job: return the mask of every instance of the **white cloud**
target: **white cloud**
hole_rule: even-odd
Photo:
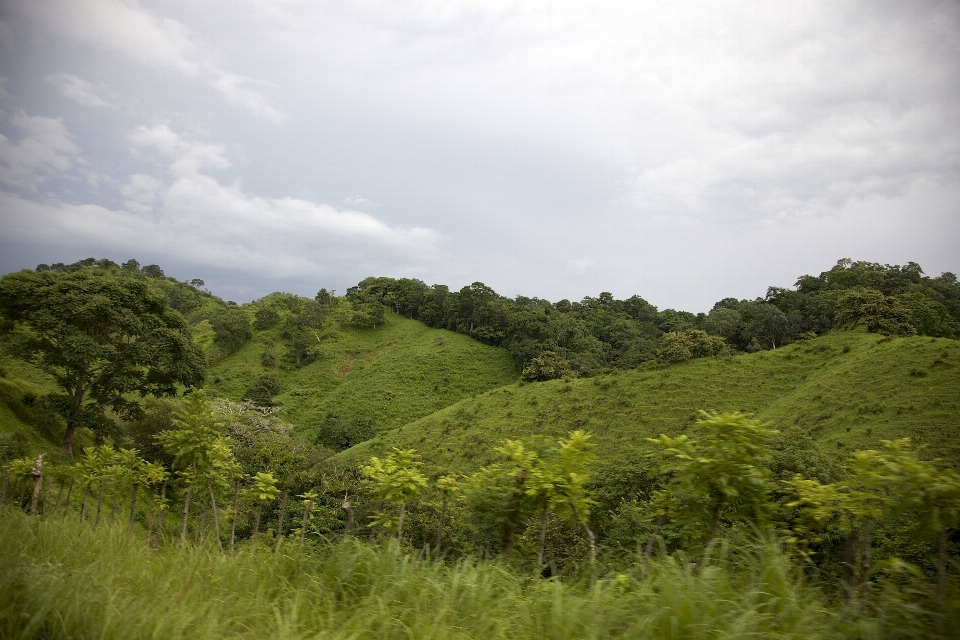
[[[68,171],[80,162],[80,149],[63,123],[61,119],[38,116],[31,116],[22,111],[16,111],[8,121],[22,135],[16,143],[0,133],[0,181],[15,187],[31,190],[35,190],[48,177]]]
[[[55,37],[67,37],[80,43],[89,44],[120,54],[140,64],[156,68],[173,70],[191,79],[202,79],[223,96],[227,103],[276,124],[283,120],[283,113],[271,105],[259,91],[251,87],[256,81],[238,74],[227,72],[211,61],[213,53],[194,33],[179,21],[155,15],[134,1],[114,0],[15,0],[10,4],[15,11]],[[90,99],[89,85],[73,75],[64,94],[77,101]],[[105,106],[82,103],[88,106]]]
[[[250,87],[251,84],[258,84],[256,80],[236,74],[221,72],[218,78],[213,81],[213,87],[223,95],[228,104],[246,111],[254,115],[262,117],[277,125],[286,117],[282,112],[271,106],[266,98],[258,91]]]
[[[124,206],[136,213],[151,213],[156,200],[163,183],[155,177],[143,174],[134,174],[120,190],[121,194],[126,198]]]
[[[45,80],[56,86],[61,95],[83,106],[96,108],[100,107],[115,108],[115,105],[102,97],[95,86],[76,75],[62,72],[54,75],[47,76]]]
[[[201,171],[229,167],[222,146],[185,138],[166,125],[136,127],[127,139],[139,153],[156,153],[168,166],[167,174],[161,178],[141,173],[132,175],[120,189],[127,210],[116,210],[93,204],[72,204],[49,198],[39,203],[0,191],[0,210],[6,212],[0,225],[0,234],[13,242],[96,246],[124,252],[167,253],[180,261],[212,265],[247,273],[254,271],[274,277],[295,276],[362,261],[371,265],[421,265],[439,258],[440,235],[430,228],[394,228],[367,214],[295,198],[262,198],[245,193],[238,184],[226,185]],[[57,123],[49,119],[27,119],[27,125]]]
[[[349,206],[354,207],[374,206],[377,204],[375,202],[359,196],[349,196],[344,198],[343,197],[343,202]]]

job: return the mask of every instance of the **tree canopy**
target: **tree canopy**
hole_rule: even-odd
[[[7,334],[14,355],[38,367],[53,378],[60,390],[46,399],[67,424],[62,445],[72,455],[74,433],[78,427],[87,427],[101,435],[111,430],[113,423],[106,413],[107,408],[124,419],[137,419],[142,410],[136,396],[175,396],[179,385],[190,387],[202,385],[205,373],[202,352],[192,341],[188,326],[181,314],[170,307],[167,296],[148,280],[101,269],[85,269],[76,271],[15,272],[0,278],[0,330]]]

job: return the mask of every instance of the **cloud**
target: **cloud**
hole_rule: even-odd
[[[97,108],[97,107],[116,108],[114,104],[100,96],[95,86],[76,75],[62,72],[43,78],[48,82],[56,86],[61,95],[83,106]]]
[[[120,54],[133,61],[149,67],[174,71],[188,78],[203,80],[224,97],[228,104],[276,124],[283,120],[283,113],[271,105],[265,96],[252,86],[256,81],[241,75],[225,71],[212,61],[213,52],[189,29],[179,21],[155,15],[135,2],[119,0],[14,0],[10,5],[19,15],[29,20],[54,37],[66,37],[84,44],[89,44]],[[76,77],[58,73],[61,93],[87,106],[108,106],[101,98],[102,104],[90,104],[92,86]]]
[[[157,17],[135,3],[115,0],[18,0],[11,3],[11,7],[21,15],[40,25],[52,35],[65,36],[82,43],[97,45],[148,66],[173,69],[189,77],[199,77],[202,67],[197,60],[198,50],[194,35],[181,23],[173,19]]]
[[[121,194],[126,198],[125,206],[133,212],[145,214],[152,212],[153,207],[163,183],[155,177],[143,174],[133,174],[120,190]]]
[[[285,117],[283,113],[270,105],[265,97],[258,91],[250,87],[251,84],[258,84],[256,80],[236,74],[222,72],[218,78],[213,81],[213,87],[223,95],[228,104],[246,111],[254,115],[262,117],[275,124],[281,123]]]
[[[138,154],[154,154],[165,162],[168,171],[162,178],[140,173],[132,175],[120,189],[126,211],[93,204],[72,204],[53,199],[37,202],[0,191],[0,209],[6,213],[0,225],[0,233],[13,242],[98,246],[119,252],[165,254],[182,261],[246,273],[257,272],[274,277],[291,277],[338,267],[349,268],[360,262],[370,265],[416,266],[438,259],[441,236],[433,229],[392,227],[367,214],[295,198],[262,198],[245,193],[238,183],[226,185],[201,171],[230,167],[221,146],[184,137],[165,125],[137,126],[127,138]]]
[[[353,207],[374,206],[377,204],[372,201],[362,197],[358,196],[349,196],[344,198],[343,197],[343,202],[349,206]]]
[[[8,122],[22,135],[16,143],[0,133],[0,181],[14,187],[35,191],[42,182],[49,177],[62,175],[81,162],[80,149],[60,118],[50,118],[39,116],[30,116],[21,110],[14,113]]]

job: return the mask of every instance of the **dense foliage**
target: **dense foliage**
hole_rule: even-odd
[[[456,292],[443,285],[428,286],[416,279],[368,278],[348,290],[346,296],[355,306],[377,304],[430,325],[466,334],[480,341],[508,349],[529,380],[562,378],[572,374],[589,375],[612,368],[631,368],[656,358],[670,361],[723,353],[727,347],[745,352],[776,348],[802,337],[821,334],[835,327],[865,324],[870,331],[895,334],[957,337],[960,326],[960,287],[954,274],[947,272],[936,278],[926,277],[916,262],[901,266],[843,260],[818,276],[801,275],[793,289],[770,287],[765,297],[752,300],[725,299],[718,301],[707,315],[668,309],[661,311],[637,295],[620,301],[607,292],[575,302],[564,300],[555,303],[528,297],[505,298],[479,281]],[[715,344],[697,330],[723,339]]]
[[[119,416],[130,419],[140,416],[141,408],[134,395],[170,396],[176,393],[178,384],[189,387],[202,385],[204,377],[203,361],[181,314],[170,307],[164,293],[145,279],[132,277],[101,269],[85,269],[76,271],[46,272],[22,271],[4,276],[0,282],[0,328],[7,336],[7,344],[13,353],[51,375],[60,391],[44,398],[66,422],[63,446],[72,453],[73,437],[77,428],[86,427],[101,435],[110,433],[115,423],[104,413],[107,408]]]

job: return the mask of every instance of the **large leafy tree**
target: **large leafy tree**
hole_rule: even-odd
[[[78,427],[87,427],[101,433],[110,429],[112,422],[104,412],[109,409],[124,419],[137,419],[142,412],[137,396],[174,396],[178,385],[189,387],[200,385],[205,377],[202,352],[192,341],[188,326],[181,314],[171,308],[164,293],[148,280],[101,269],[84,269],[74,272],[32,272],[26,270],[0,277],[0,329],[11,336],[9,342],[16,356],[36,366],[53,377],[61,391],[50,396],[51,403],[67,423],[62,446],[72,455],[74,434]]]

